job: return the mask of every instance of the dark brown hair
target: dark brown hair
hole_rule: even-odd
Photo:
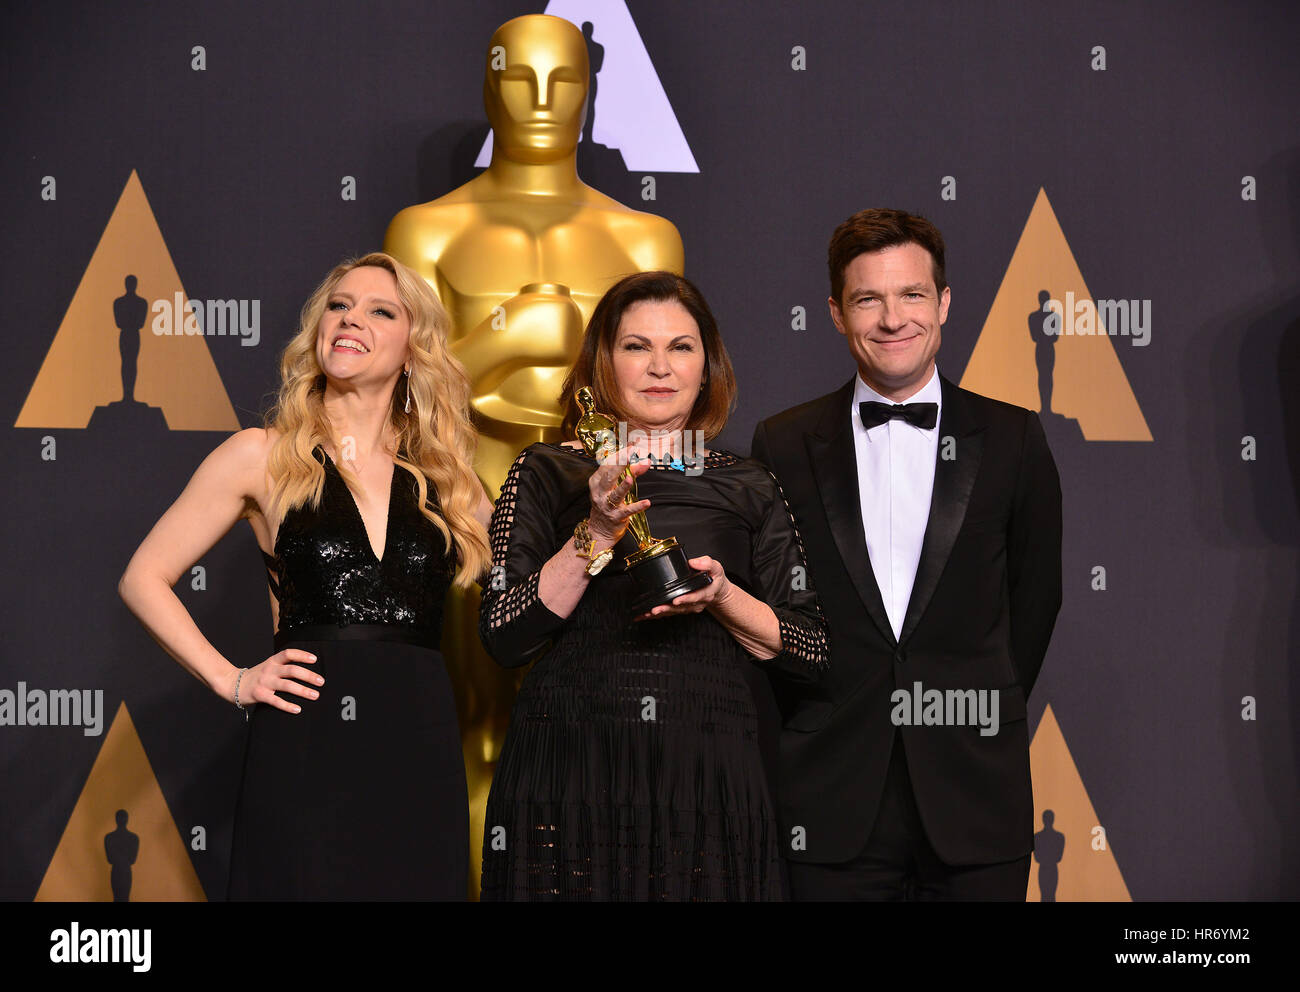
[[[845,272],[848,266],[858,255],[913,242],[928,251],[931,256],[933,277],[937,292],[941,294],[947,286],[945,271],[945,248],[942,236],[936,227],[923,217],[895,209],[873,208],[855,213],[837,227],[831,238],[828,251],[828,265],[832,298],[841,306]]]
[[[597,410],[625,423],[628,419],[614,375],[612,360],[613,345],[624,314],[629,307],[643,301],[677,302],[685,308],[697,324],[705,354],[703,387],[687,419],[684,430],[700,430],[707,441],[720,434],[735,403],[736,387],[734,372],[712,312],[698,288],[682,276],[666,271],[651,271],[632,274],[621,279],[607,291],[595,308],[584,335],[579,355],[563,384],[559,400],[564,419],[561,426],[563,440],[571,440],[582,413],[575,399],[577,391],[586,384],[592,389]]]

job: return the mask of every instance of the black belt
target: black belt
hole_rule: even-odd
[[[280,629],[273,638],[275,651],[283,650],[292,641],[330,641],[353,640],[386,641],[416,645],[436,651],[440,650],[440,639],[436,630],[393,624],[351,624],[341,627],[336,624],[302,624]]]

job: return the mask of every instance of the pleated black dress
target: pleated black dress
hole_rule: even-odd
[[[759,748],[756,706],[742,668],[763,665],[776,677],[815,682],[827,664],[826,626],[807,574],[799,536],[775,478],[759,462],[714,450],[694,476],[659,464],[638,479],[638,496],[653,501],[645,515],[654,538],[676,537],[690,558],[708,554],[722,563],[730,580],[775,609],[784,649],[773,659],[756,660],[707,612],[632,622],[630,605],[637,589],[622,560],[635,546],[629,533],[567,619],[553,614],[538,597],[539,569],[562,546],[572,547],[573,526],[589,512],[588,480],[597,462],[579,449],[536,442],[515,460],[497,502],[490,530],[498,580],[485,589],[479,627],[486,649],[504,666],[535,661],[518,694],[487,804],[483,850],[482,900],[688,901],[781,899],[781,844]]]
[[[275,556],[264,555],[280,608],[275,651],[291,646],[312,652],[319,660],[305,667],[325,677],[318,700],[280,693],[303,708],[295,715],[261,703],[252,709],[234,825],[229,898],[233,900],[465,900],[468,880],[468,794],[453,695],[439,643],[444,597],[454,574],[455,560],[438,529],[419,512],[415,479],[401,465],[394,468],[383,560],[376,559],[355,501],[330,457],[318,447],[314,454],[325,466],[324,491],[317,511],[301,506],[286,513],[276,539]]]

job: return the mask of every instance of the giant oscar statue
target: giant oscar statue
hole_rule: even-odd
[[[494,139],[491,163],[481,175],[436,200],[404,209],[390,222],[384,249],[425,275],[454,319],[452,349],[469,372],[480,440],[476,469],[494,499],[517,453],[536,440],[558,441],[562,414],[558,402],[561,383],[576,355],[585,324],[606,288],[628,272],[658,269],[683,272],[683,247],[677,230],[668,220],[626,207],[583,183],[576,172],[577,147],[588,109],[588,55],[583,34],[573,23],[547,15],[525,15],[501,25],[489,40],[483,96]],[[443,647],[456,685],[470,795],[471,896],[477,898],[485,802],[518,682],[525,670],[503,671],[483,652],[477,633],[479,594],[451,591]]]

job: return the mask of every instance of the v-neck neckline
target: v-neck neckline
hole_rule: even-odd
[[[391,527],[393,512],[394,492],[396,488],[399,467],[394,461],[384,530],[384,557],[376,556],[366,525],[355,496],[338,470],[337,465],[327,451],[322,446],[321,451],[329,461],[348,495],[363,536],[366,549],[377,566],[382,567],[391,543]]]

